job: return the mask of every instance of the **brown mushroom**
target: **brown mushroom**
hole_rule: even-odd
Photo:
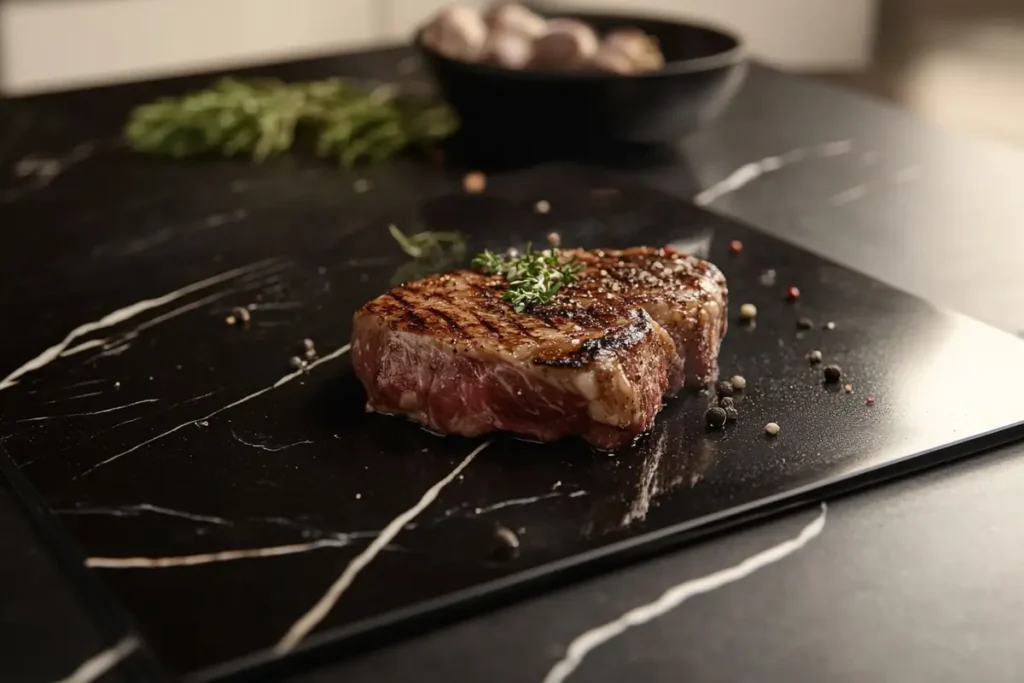
[[[570,19],[552,19],[547,22],[547,33],[534,42],[534,58],[531,66],[548,69],[572,69],[587,64],[597,52],[598,39],[593,29],[582,22]]]
[[[488,29],[478,9],[463,5],[452,5],[440,11],[423,32],[423,41],[426,46],[450,58],[466,61],[478,61],[483,58],[484,50],[488,36]]]
[[[547,32],[547,22],[544,18],[520,4],[513,2],[497,2],[490,7],[485,14],[485,20],[491,31],[511,31],[532,38],[538,38]]]
[[[633,64],[631,71],[635,73],[642,72],[655,71],[664,67],[664,57],[655,38],[636,28],[626,28],[613,31],[602,41],[599,52],[624,56]]]
[[[484,51],[486,60],[498,66],[510,69],[522,69],[529,65],[533,59],[534,53],[533,40],[527,35],[513,30],[497,28],[491,31]]]

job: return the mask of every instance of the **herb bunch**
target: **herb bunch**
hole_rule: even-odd
[[[560,290],[575,283],[579,272],[584,266],[574,257],[564,260],[557,249],[547,249],[535,252],[529,244],[522,255],[505,256],[486,250],[475,257],[471,267],[485,274],[503,276],[508,283],[508,287],[502,297],[519,313],[534,305],[550,303]]]
[[[166,98],[138,106],[130,114],[124,133],[128,145],[137,151],[179,158],[204,154],[247,155],[257,162],[290,150],[299,138],[309,138],[317,156],[335,159],[342,167],[351,167],[359,162],[384,160],[411,146],[427,145],[450,136],[457,127],[456,118],[446,106],[413,99],[386,85],[368,91],[342,79],[289,83],[271,79],[240,79],[227,77],[216,82],[212,87],[176,98]]]

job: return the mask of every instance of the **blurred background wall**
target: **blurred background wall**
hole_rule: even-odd
[[[560,4],[695,17],[732,26],[746,36],[752,55],[773,65],[822,77],[893,101],[939,123],[1024,145],[1024,0],[568,0]],[[0,94],[17,95],[316,55],[406,39],[415,26],[445,2],[441,0],[0,0]]]
[[[442,0],[0,0],[0,87],[8,95],[142,78],[200,69],[214,69],[283,58],[317,54],[407,38],[415,26],[446,2]],[[870,53],[874,0],[588,0],[571,4],[633,12],[644,11],[694,16],[736,27],[747,36],[752,51],[763,59],[790,68],[847,69],[865,65]]]

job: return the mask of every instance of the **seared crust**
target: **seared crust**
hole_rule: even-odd
[[[576,256],[584,266],[575,285],[564,290],[553,301],[518,314],[502,297],[507,285],[503,278],[465,270],[431,276],[402,285],[368,303],[355,313],[352,354],[356,372],[369,393],[368,410],[406,415],[434,430],[473,436],[500,429],[547,441],[576,433],[600,447],[611,448],[627,442],[649,427],[660,407],[662,394],[675,392],[685,379],[702,384],[714,378],[718,343],[725,330],[725,282],[719,270],[705,261],[658,249],[640,247],[626,250],[564,250],[565,257]]]

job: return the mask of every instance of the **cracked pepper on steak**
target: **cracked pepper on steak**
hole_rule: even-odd
[[[363,305],[355,314],[351,355],[356,374],[368,392],[367,411],[405,416],[436,432],[474,436],[500,430],[546,442],[577,434],[598,448],[609,449],[629,443],[652,425],[666,395],[672,395],[684,385],[703,386],[717,378],[717,352],[727,327],[727,285],[717,266],[695,257],[665,249],[636,247],[620,250],[559,250],[565,259],[574,256],[584,265],[575,284],[560,291],[551,302],[517,313],[501,298],[508,285],[502,276],[460,270],[405,283]]]

